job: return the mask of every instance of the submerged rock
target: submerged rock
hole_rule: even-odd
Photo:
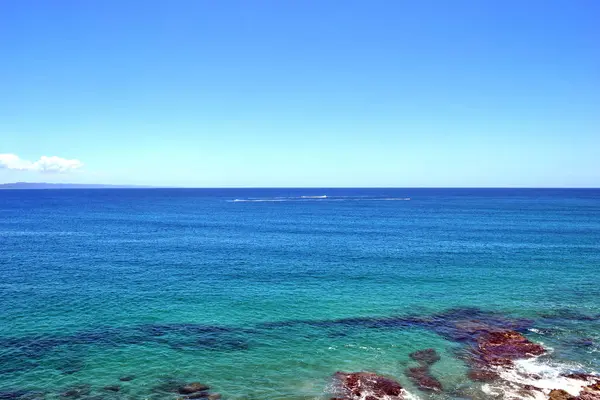
[[[0,400],[11,400],[20,399],[27,395],[29,392],[22,390],[16,390],[14,391],[8,391],[0,392]]]
[[[187,384],[178,388],[178,392],[181,394],[190,394],[205,391],[209,389],[210,389],[210,387],[204,384],[197,382],[194,382]]]
[[[66,375],[71,375],[76,373],[80,371],[84,368],[84,364],[82,363],[72,363],[74,364],[62,366],[56,369],[58,369],[62,373]]]
[[[431,365],[435,363],[440,360],[440,357],[436,350],[432,348],[421,350],[411,353],[410,356],[413,360],[417,361],[422,364]]]
[[[194,393],[178,398],[178,400],[183,400],[202,399],[208,399],[210,395],[208,392],[203,391],[201,392]]]
[[[405,373],[418,388],[423,391],[436,392],[442,392],[442,384],[435,378],[431,375],[428,366],[420,366],[416,367],[407,369]]]
[[[89,395],[91,391],[91,385],[87,384],[82,384],[80,385],[72,386],[68,388],[63,392],[62,392],[60,396],[64,398],[78,398]]]
[[[370,400],[403,400],[405,391],[401,385],[395,380],[374,373],[366,372],[356,372],[352,373],[338,372],[334,375],[336,395],[332,400],[357,400],[361,399]]]
[[[41,391],[31,391],[33,392],[29,392],[25,395],[20,397],[20,400],[44,400],[46,397],[46,393]]]
[[[573,344],[579,347],[589,347],[594,346],[594,339],[586,337],[582,338],[579,338],[575,340],[572,341]]]
[[[170,396],[177,393],[183,396],[177,398],[177,400],[190,400],[195,399],[218,400],[222,396],[218,393],[211,393],[207,390],[211,389],[208,385],[198,382],[187,383],[171,377],[166,377],[160,380],[163,381],[158,385],[152,388],[152,392],[159,394],[163,399],[165,395]]]
[[[435,392],[442,392],[442,384],[430,374],[430,366],[440,360],[440,355],[432,348],[411,352],[410,357],[421,365],[418,367],[409,368],[405,371],[405,375],[422,391]]]
[[[219,393],[210,393],[206,391],[200,391],[202,392],[198,392],[183,396],[178,398],[178,400],[189,400],[194,399],[213,400],[217,400],[221,399],[221,394]]]
[[[154,393],[163,395],[169,393],[177,393],[179,388],[185,386],[185,382],[182,381],[175,378],[169,377],[164,378],[160,379],[160,383],[150,389]]]

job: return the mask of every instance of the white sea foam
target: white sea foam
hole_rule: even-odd
[[[497,371],[500,377],[503,382],[498,384],[483,384],[482,389],[486,394],[496,396],[501,395],[506,399],[523,399],[546,400],[550,391],[554,389],[562,389],[574,396],[578,395],[581,390],[592,382],[570,378],[562,375],[575,371],[581,370],[582,366],[575,364],[556,363],[539,357],[537,358],[518,360],[514,362],[514,368],[498,368]],[[526,384],[541,389],[541,391],[531,390],[528,397],[523,394],[522,389]]]
[[[228,200],[228,202],[282,202],[287,201],[284,199],[236,199],[232,200]]]
[[[376,398],[382,400],[394,400],[398,398],[397,396],[380,396],[380,395],[368,390],[363,389],[360,397],[353,396],[353,400],[365,400],[369,398]],[[325,391],[326,394],[329,395],[340,392],[340,387],[334,380],[326,386]],[[408,391],[404,387],[401,390],[401,397],[405,400],[422,400],[422,398]]]
[[[411,393],[408,391],[404,389],[403,396],[404,399],[407,400],[421,400],[421,398],[420,397],[416,395]]]
[[[412,199],[410,198],[382,198],[380,199],[372,199],[375,200],[394,201],[409,201]]]
[[[381,396],[369,391],[364,391],[360,397],[356,397],[356,400],[365,400],[371,398],[375,398],[383,400],[393,400],[399,398],[396,396]],[[419,396],[411,393],[405,389],[402,388],[401,397],[406,400],[422,400]]]
[[[306,196],[288,197],[283,197],[281,196],[269,198],[252,198],[228,200],[226,202],[296,202],[319,201],[408,201],[412,199],[408,197],[404,198],[396,197],[379,197],[357,196],[328,196],[326,195],[312,196],[304,195]]]

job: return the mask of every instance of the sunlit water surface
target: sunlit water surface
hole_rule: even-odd
[[[82,398],[169,399],[163,389],[169,381],[202,381],[228,399],[325,399],[334,371],[372,371],[393,376],[420,399],[453,399],[461,391],[482,386],[468,380],[464,363],[457,357],[462,345],[419,323],[386,323],[387,318],[450,318],[451,313],[489,313],[534,321],[524,334],[553,350],[542,362],[557,369],[600,371],[600,287],[597,273],[600,266],[600,190],[413,189],[268,189],[224,190],[117,189],[107,190],[0,191],[0,394],[55,399],[75,385],[91,385]],[[408,353],[428,347],[436,347],[442,358],[431,370],[447,389],[438,396],[417,391],[403,372],[414,363]],[[119,393],[106,392],[104,385],[122,385]],[[118,381],[126,375],[136,376],[129,382]]]

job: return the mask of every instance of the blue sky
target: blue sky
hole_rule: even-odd
[[[8,0],[0,2],[0,183],[18,181],[74,182],[212,187],[235,186],[455,186],[600,187],[600,3],[594,0],[312,1],[236,1]]]

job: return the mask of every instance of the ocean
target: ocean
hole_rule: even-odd
[[[496,392],[487,384],[470,380],[463,353],[467,342],[448,333],[457,321],[509,322],[530,340],[550,349],[547,355],[517,364],[557,383],[560,372],[600,372],[600,189],[414,189],[136,189],[0,190],[0,399],[178,399],[170,388],[182,382],[200,381],[227,400],[272,400],[326,399],[331,397],[331,378],[336,371],[371,371],[396,379],[414,399],[516,398],[507,389]],[[445,388],[441,393],[421,391],[405,372],[416,363],[408,354],[431,347],[441,356],[430,372]]]

